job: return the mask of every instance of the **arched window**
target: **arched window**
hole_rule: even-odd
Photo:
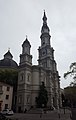
[[[24,73],[21,73],[20,76],[20,81],[23,81],[24,79]]]

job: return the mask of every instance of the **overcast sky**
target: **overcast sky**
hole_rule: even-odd
[[[51,40],[51,44],[55,51],[54,52],[55,59],[57,63],[57,68],[61,77],[61,87],[63,88],[69,85],[70,81],[69,78],[65,80],[63,77],[63,74],[69,69],[69,65],[73,62],[76,61],[76,0],[0,0],[0,59],[3,59],[3,56],[8,50],[9,47],[13,55],[13,59],[19,64],[19,56],[21,53],[22,48],[21,46],[27,35],[29,40],[31,44],[31,53],[33,56],[33,64],[39,64],[37,63],[38,55],[38,48],[41,44],[40,36],[41,34],[41,29],[43,21],[42,22],[43,12],[45,8],[47,18],[47,22],[50,29]]]

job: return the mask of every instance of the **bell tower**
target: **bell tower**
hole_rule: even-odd
[[[50,40],[51,36],[50,34],[50,30],[47,24],[47,19],[45,11],[44,10],[43,20],[43,24],[41,30],[41,37],[40,35],[41,41],[41,45],[38,50],[39,50],[39,57],[38,61],[40,66],[44,67],[45,69],[52,70],[54,69],[54,65],[56,64],[54,58],[54,50],[51,46]]]
[[[28,40],[26,35],[26,38],[22,45],[22,54],[20,54],[20,65],[29,64],[27,65],[32,65],[32,55],[30,55],[30,50],[31,46],[29,41]]]
[[[49,27],[47,25],[47,18],[44,10],[43,23],[43,25],[41,31],[41,37],[40,35],[41,41],[41,46],[44,46],[42,45],[48,44],[49,46],[50,42],[50,37],[51,37],[49,33],[50,31]]]

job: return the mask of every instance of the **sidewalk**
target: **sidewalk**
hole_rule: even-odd
[[[64,115],[64,110],[62,108],[60,111],[60,115],[57,110],[53,111],[48,111],[48,113],[47,114],[43,114],[42,117],[42,119],[40,120],[71,120],[70,117],[70,113],[72,113],[68,110],[65,110],[65,114]]]

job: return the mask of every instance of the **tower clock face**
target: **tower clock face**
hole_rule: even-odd
[[[46,44],[49,44],[49,40],[47,36],[43,36],[45,37],[42,39],[42,46]]]
[[[46,50],[43,50],[42,52],[42,56],[46,55]]]

